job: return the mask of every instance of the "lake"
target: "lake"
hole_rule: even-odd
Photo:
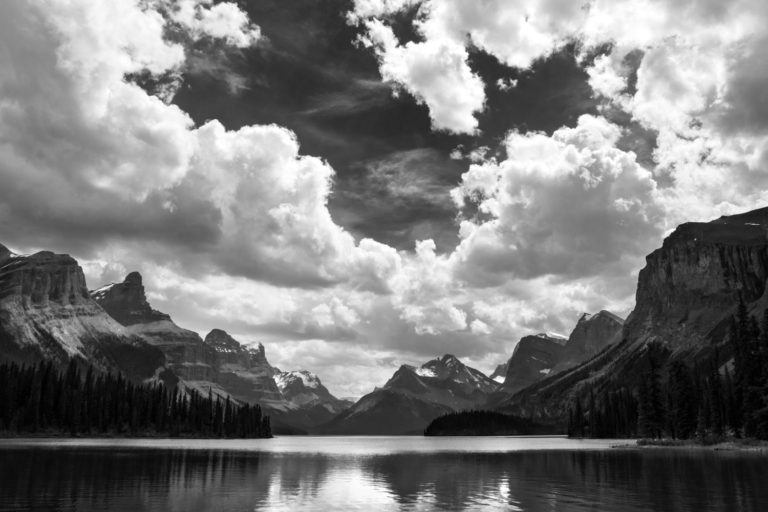
[[[500,510],[523,511],[751,511],[768,511],[768,458],[765,454],[663,449],[628,450],[610,448],[621,441],[507,437],[490,438],[358,437],[280,437],[268,440],[178,440],[110,439],[0,440],[0,511],[165,511],[390,510]]]

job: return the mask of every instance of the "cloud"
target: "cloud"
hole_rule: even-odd
[[[511,133],[505,141],[508,158],[500,162],[494,160],[471,166],[453,196],[460,206],[475,201],[483,218],[463,221],[460,233],[462,241],[452,257],[456,262],[458,276],[476,285],[498,285],[511,278],[529,279],[545,275],[557,275],[575,278],[616,272],[615,265],[637,264],[636,257],[646,253],[658,243],[664,211],[660,205],[651,173],[638,165],[633,154],[616,149],[615,145],[622,132],[618,127],[599,117],[582,116],[575,128],[560,128],[551,137],[536,133]]]
[[[258,26],[251,23],[246,13],[241,10],[234,2],[221,2],[214,4],[212,0],[182,0],[174,2],[162,2],[168,10],[170,19],[183,26],[198,38],[204,36],[225,40],[229,44],[240,48],[249,47],[261,38],[261,32]]]
[[[473,114],[483,108],[485,97],[482,80],[469,69],[467,61],[468,55],[464,45],[448,39],[433,39],[426,42],[411,42],[401,45],[390,27],[376,19],[365,22],[367,33],[361,40],[365,45],[373,48],[379,58],[381,75],[383,79],[400,85],[410,92],[418,101],[426,104],[429,108],[430,117],[434,129],[458,133],[473,133],[478,125]]]
[[[2,5],[2,36],[9,49],[0,56],[0,139],[0,200],[10,213],[8,234],[18,242],[37,245],[47,239],[57,249],[95,249],[109,239],[145,243],[144,249],[177,264],[295,286],[325,286],[340,282],[385,292],[387,279],[400,263],[395,250],[371,240],[358,241],[332,221],[327,206],[334,171],[321,159],[301,155],[294,133],[276,125],[246,126],[229,132],[216,120],[195,128],[186,112],[151,95],[123,77],[136,72],[162,74],[185,65],[185,48],[164,38],[165,17],[151,4],[122,0],[105,4],[80,1]],[[201,35],[229,40],[238,45],[255,42],[256,30],[233,4],[182,2],[172,16],[192,26],[192,38]]]
[[[434,128],[459,133],[474,133],[477,127],[476,114],[483,110],[485,103],[485,86],[479,76],[471,70],[467,58],[467,47],[471,45],[493,55],[507,65],[524,69],[530,67],[534,60],[553,52],[565,44],[584,14],[580,3],[560,0],[545,0],[530,2],[504,2],[500,0],[469,2],[460,0],[390,1],[357,0],[348,16],[350,22],[362,25],[365,32],[361,39],[366,45],[374,49],[379,59],[382,78],[404,88],[428,106]],[[386,21],[393,15],[419,4],[419,11],[413,25],[423,40],[401,44]],[[504,87],[513,85],[508,81]]]
[[[216,119],[195,124],[184,110],[167,102],[187,69],[203,68],[189,41],[244,47],[260,43],[260,30],[233,2],[116,0],[107,2],[38,0],[0,4],[0,231],[15,248],[71,251],[82,260],[92,287],[141,269],[154,306],[171,313],[179,324],[204,332],[223,326],[246,341],[265,341],[272,361],[289,369],[303,367],[318,372],[337,394],[358,394],[385,380],[394,367],[451,352],[492,368],[492,358],[509,354],[520,335],[546,330],[568,333],[581,312],[610,308],[624,314],[631,308],[636,274],[646,253],[659,245],[664,231],[685,220],[702,220],[768,200],[768,112],[764,107],[768,72],[764,63],[766,7],[757,1],[715,2],[628,0],[582,4],[562,0],[461,2],[456,0],[358,0],[348,19],[362,30],[362,40],[375,53],[382,78],[425,105],[436,131],[477,135],[477,117],[486,106],[485,85],[467,57],[477,48],[507,66],[527,68],[574,39],[604,115],[583,116],[570,125],[542,133],[508,133],[499,148],[476,150],[464,157],[472,162],[453,190],[453,204],[446,199],[456,167],[441,175],[441,155],[400,151],[365,163],[365,177],[376,196],[419,212],[438,210],[450,222],[459,214],[458,248],[444,252],[441,240],[419,240],[412,249],[399,251],[374,239],[358,239],[333,219],[327,205],[337,178],[328,161],[304,154],[295,133],[279,125],[247,125],[232,130]],[[416,14],[414,40],[399,40],[391,16],[406,9]],[[318,116],[351,110],[356,102],[329,92],[327,110],[312,111]],[[628,148],[637,136],[651,142],[640,161]],[[167,85],[166,91],[137,86],[139,76]],[[361,203],[372,192],[360,187]],[[516,87],[509,78],[500,87]]]
[[[395,292],[394,303],[396,308],[400,310],[402,318],[415,326],[416,334],[434,334],[446,331],[464,330],[467,326],[467,316],[465,311],[455,305],[455,298],[453,293],[455,286],[449,260],[437,255],[435,243],[430,239],[416,243],[416,255],[393,280],[393,288]]]

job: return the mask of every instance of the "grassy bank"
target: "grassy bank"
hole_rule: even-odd
[[[768,454],[768,441],[753,439],[733,438],[714,440],[680,440],[665,438],[660,439],[640,439],[633,443],[612,446],[615,448],[626,449],[646,449],[663,448],[686,449],[697,449],[715,451],[744,451],[765,453]]]

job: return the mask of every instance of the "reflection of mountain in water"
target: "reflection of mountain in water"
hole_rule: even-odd
[[[0,449],[0,510],[159,511],[277,510],[400,509],[437,509],[496,508],[531,511],[575,511],[600,509],[615,511],[674,510],[687,511],[732,510],[755,511],[766,510],[768,492],[762,484],[768,462],[759,456],[655,450],[642,452],[616,450],[587,452],[563,451],[497,453],[407,453],[371,456],[300,453],[266,453],[216,450],[80,449]]]

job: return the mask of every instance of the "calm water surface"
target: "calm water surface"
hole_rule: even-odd
[[[609,448],[618,441],[583,441],[555,438],[299,437],[283,437],[270,440],[0,440],[0,511],[195,511],[314,510],[460,510],[571,511],[768,511],[768,457],[764,454],[669,450],[619,450]]]

